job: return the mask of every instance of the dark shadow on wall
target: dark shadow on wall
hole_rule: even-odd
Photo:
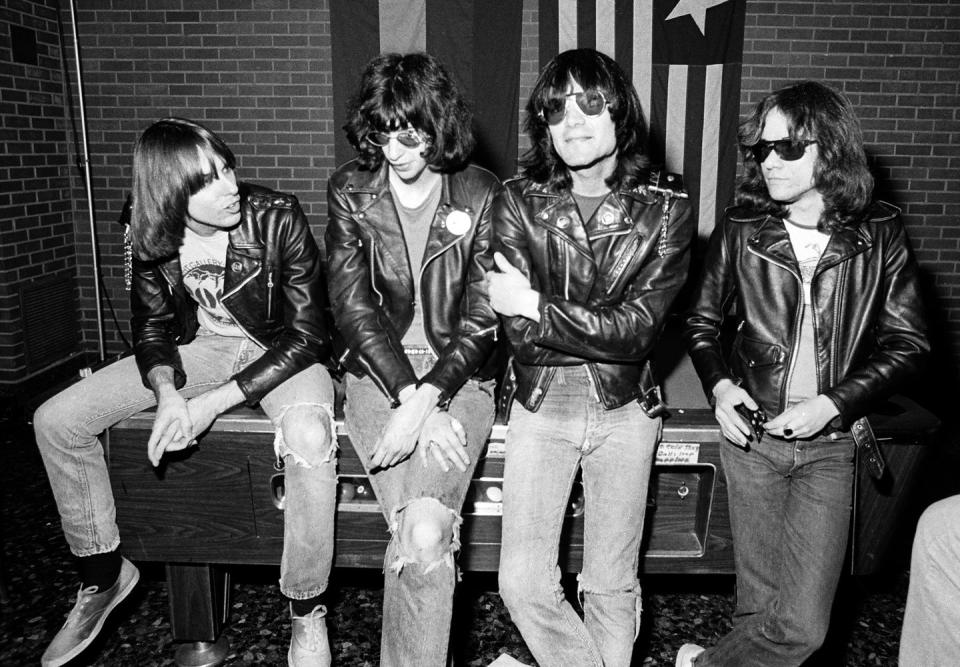
[[[935,414],[942,421],[938,436],[933,443],[922,470],[923,482],[918,485],[921,497],[917,499],[921,508],[934,501],[960,492],[960,480],[954,472],[960,468],[960,411],[956,397],[960,384],[960,371],[956,354],[958,348],[951,339],[957,329],[949,321],[948,313],[936,284],[938,275],[921,266],[919,275],[921,296],[926,314],[931,353],[922,372],[899,391]],[[902,195],[904,184],[889,177],[889,171],[880,158],[868,154],[875,179],[874,199],[890,203],[905,211],[909,204]],[[922,216],[905,213],[903,219],[909,238],[910,230],[924,227],[925,221]],[[917,242],[911,239],[915,251]]]

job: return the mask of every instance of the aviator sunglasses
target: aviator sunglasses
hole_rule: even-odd
[[[814,140],[805,140],[779,139],[781,140],[769,141],[762,140],[755,144],[748,147],[748,150],[758,164],[762,164],[773,150],[782,160],[789,161],[794,161],[800,159],[805,153],[807,145],[818,143]]]
[[[538,115],[550,125],[556,125],[562,122],[566,115],[566,102],[567,98],[573,97],[581,112],[587,116],[594,117],[602,113],[607,104],[605,97],[598,89],[566,94],[566,95],[548,100],[540,111]]]
[[[412,128],[408,128],[391,132],[379,131],[369,132],[365,138],[367,142],[375,146],[381,147],[385,147],[389,144],[391,137],[395,137],[400,144],[407,148],[415,148],[427,142],[427,138],[417,130]]]

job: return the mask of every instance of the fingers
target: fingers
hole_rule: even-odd
[[[469,463],[469,457],[464,446],[455,437],[451,437],[451,434],[438,434],[437,439],[429,441],[427,448],[444,472],[449,472],[450,468],[448,461],[454,465],[460,472],[465,472]]]
[[[494,253],[494,261],[498,269],[502,272],[508,274],[522,274],[522,272],[511,264],[500,251]]]
[[[162,427],[152,434],[150,441],[148,441],[148,457],[154,467],[158,466],[163,455],[171,442],[181,439],[185,436],[181,431],[179,421],[174,420]]]

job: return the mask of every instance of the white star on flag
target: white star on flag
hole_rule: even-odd
[[[729,0],[680,0],[674,8],[666,18],[665,20],[669,20],[688,15],[693,19],[702,34],[705,36],[706,10],[725,3]]]

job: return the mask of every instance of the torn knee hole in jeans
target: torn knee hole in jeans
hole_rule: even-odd
[[[338,444],[335,432],[333,408],[330,404],[310,403],[297,403],[282,407],[275,421],[275,430],[274,449],[278,467],[282,467],[284,460],[288,455],[295,464],[308,468],[321,463],[330,462],[335,456],[338,448]],[[317,451],[301,452],[289,446],[285,440],[283,427],[285,418],[292,410],[297,410],[295,416],[302,419],[311,417],[315,417],[325,423],[329,439],[326,449],[321,448]]]
[[[399,576],[406,565],[419,563],[423,567],[422,574],[428,574],[441,565],[456,571],[454,555],[460,548],[460,528],[463,520],[459,513],[432,497],[422,497],[413,499],[402,505],[393,509],[390,516],[389,527],[392,537],[390,548],[387,553],[396,553],[395,557],[388,567],[390,571],[394,572]],[[441,525],[441,529],[449,529],[449,543],[444,544],[445,538],[441,538],[438,547],[441,551],[434,559],[426,560],[411,554],[412,546],[404,543],[401,535],[405,514],[408,508],[423,510],[439,511],[445,517],[440,521],[449,521],[449,526]]]

